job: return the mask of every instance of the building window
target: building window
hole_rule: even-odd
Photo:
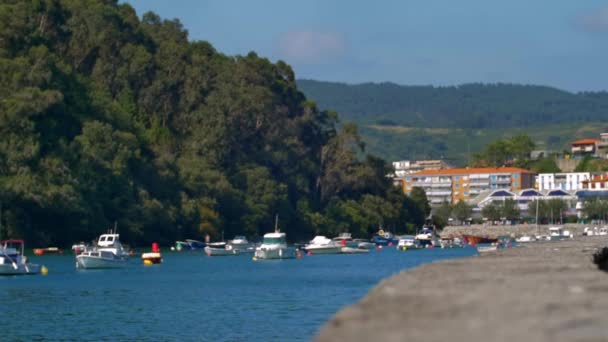
[[[460,180],[460,176],[456,176],[453,178],[457,181]]]
[[[464,196],[468,196],[469,192],[468,194],[468,191],[464,191],[463,194]]]
[[[492,175],[491,178],[491,180],[496,180],[497,178],[497,176],[496,175]]]
[[[406,177],[406,181],[409,182],[411,181],[411,177]]]
[[[454,186],[455,188],[459,188],[460,186],[460,184],[455,184]]]
[[[520,178],[519,177],[519,174],[513,174],[513,178],[516,179]]]
[[[519,183],[518,182],[514,182],[513,185],[514,187],[518,187],[519,185]]]

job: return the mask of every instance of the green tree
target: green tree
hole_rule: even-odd
[[[539,173],[557,173],[561,172],[561,171],[557,165],[554,158],[550,157],[545,157],[536,162],[532,167],[532,171]]]
[[[431,207],[425,192],[423,188],[417,187],[413,187],[411,192],[410,193],[410,197],[412,200],[418,207],[422,212],[425,218],[429,216],[431,212]]]
[[[433,225],[439,229],[441,229],[447,225],[452,212],[452,206],[449,202],[445,201],[433,211],[432,218]]]
[[[500,208],[501,216],[507,220],[512,221],[516,221],[520,219],[520,211],[518,206],[517,201],[514,200],[509,198],[510,199],[506,199],[501,203]]]
[[[492,222],[501,220],[502,216],[500,205],[494,202],[489,203],[483,207],[481,212],[482,216]]]
[[[464,201],[459,201],[453,206],[452,215],[452,216],[458,220],[461,224],[465,223],[471,216],[473,207]]]

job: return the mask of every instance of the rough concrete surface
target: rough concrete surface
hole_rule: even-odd
[[[608,245],[608,236],[595,237],[582,237],[566,241],[532,243],[472,257],[435,262],[402,272],[383,281],[358,303],[339,311],[320,331],[316,341],[494,341],[608,341],[608,273],[598,270],[591,257],[598,249]]]

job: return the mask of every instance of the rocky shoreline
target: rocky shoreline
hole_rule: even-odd
[[[383,281],[358,303],[341,310],[322,329],[315,340],[319,342],[334,341],[511,341],[518,339],[522,341],[608,341],[608,273],[599,270],[592,260],[592,255],[600,248],[608,245],[608,236],[596,237],[581,237],[567,241],[531,243],[478,256],[436,262],[403,272]]]

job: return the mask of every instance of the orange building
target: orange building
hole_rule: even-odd
[[[475,197],[484,191],[489,190],[501,189],[520,190],[534,187],[535,181],[535,173],[531,171],[524,169],[512,167],[504,167],[500,168],[459,168],[436,170],[428,170],[419,172],[405,177],[403,184],[405,194],[410,193],[414,187],[419,187],[425,190],[427,197],[432,205],[437,205],[445,201],[452,203],[456,203],[461,200],[465,201]]]
[[[586,190],[604,190],[608,189],[608,174],[594,174],[596,175],[592,175],[591,179],[582,181],[582,188]]]

